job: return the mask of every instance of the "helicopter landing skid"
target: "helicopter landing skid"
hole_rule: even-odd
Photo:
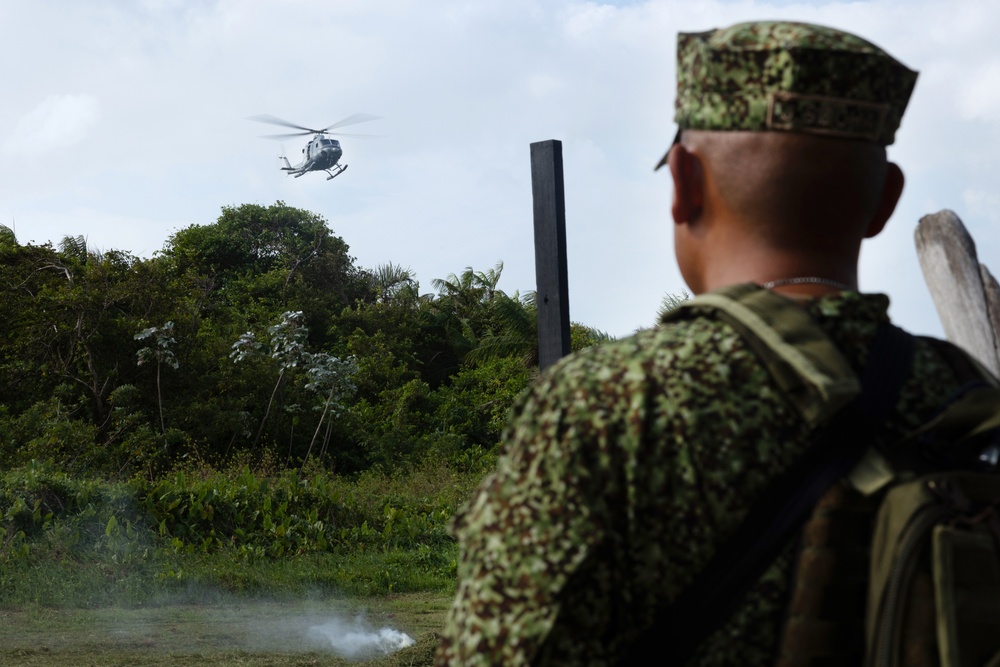
[[[348,165],[344,165],[338,165],[333,168],[337,170],[334,172],[329,171],[331,170],[326,170],[329,175],[327,180],[331,180],[342,173],[347,169]]]

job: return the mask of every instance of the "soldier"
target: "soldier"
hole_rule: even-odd
[[[565,359],[543,374],[513,408],[499,465],[455,520],[461,550],[457,596],[447,618],[438,665],[618,665],[661,607],[675,600],[744,519],[750,506],[809,444],[811,429],[742,335],[724,320],[694,310],[623,340],[589,349]],[[854,35],[821,26],[781,22],[753,22],[707,32],[679,35],[676,110],[677,138],[661,162],[672,174],[675,256],[684,279],[696,295],[741,283],[793,299],[825,332],[857,372],[863,367],[878,324],[887,321],[888,297],[857,292],[857,262],[862,240],[882,231],[904,187],[902,170],[886,158],[917,76],[878,47]],[[770,665],[780,651],[797,548],[793,539],[742,598],[737,611],[706,638],[684,665]],[[961,382],[940,348],[921,338],[916,344],[910,374],[877,440],[888,443],[924,423]],[[674,664],[669,644],[650,664]],[[860,600],[850,613],[860,618],[865,612]],[[854,652],[862,636],[844,639]]]

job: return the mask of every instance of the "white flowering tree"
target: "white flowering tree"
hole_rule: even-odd
[[[148,341],[153,344],[142,348],[137,353],[137,366],[153,361],[156,363],[156,383],[158,407],[161,430],[161,434],[165,432],[165,426],[160,378],[161,374],[161,367],[165,364],[176,370],[180,366],[172,349],[176,342],[173,336],[174,325],[172,321],[168,321],[161,327],[149,327],[134,335],[134,340]]]
[[[314,408],[322,413],[310,443],[306,456],[310,455],[324,424],[328,427],[323,434],[320,456],[324,454],[330,438],[332,419],[339,414],[348,398],[353,395],[355,388],[352,378],[358,369],[354,356],[342,359],[323,352],[309,353],[305,346],[308,330],[304,325],[304,314],[300,311],[284,312],[276,324],[268,328],[269,341],[265,344],[257,340],[252,332],[245,333],[233,344],[230,356],[237,364],[257,355],[266,354],[277,362],[279,373],[253,444],[258,442],[270,414],[274,399],[279,389],[294,369],[304,370],[306,380],[305,389],[319,396],[321,402]]]
[[[322,426],[327,417],[331,418],[324,433],[319,458],[325,453],[329,441],[332,424],[332,418],[336,417],[344,407],[345,401],[353,395],[356,389],[352,379],[359,369],[354,356],[343,359],[324,353],[310,354],[310,363],[306,372],[309,379],[305,388],[321,396],[321,404],[314,409],[323,410],[306,454],[307,459],[311,453]]]
[[[302,311],[285,311],[280,317],[277,323],[268,328],[269,344],[260,343],[252,332],[243,333],[233,345],[230,357],[238,364],[257,354],[266,353],[278,363],[279,373],[253,443],[257,444],[268,419],[275,396],[285,380],[287,372],[297,367],[307,356],[304,343],[309,330],[304,326],[304,315]]]

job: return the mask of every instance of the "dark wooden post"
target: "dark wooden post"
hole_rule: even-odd
[[[561,141],[549,140],[530,144],[533,203],[536,283],[538,320],[539,368],[543,370],[570,352],[570,329],[566,247],[564,186]]]

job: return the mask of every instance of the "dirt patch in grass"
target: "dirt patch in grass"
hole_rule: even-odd
[[[364,599],[312,599],[293,602],[231,599],[223,603],[199,605],[169,605],[136,608],[60,609],[30,606],[0,610],[0,664],[22,667],[61,667],[147,665],[151,666],[210,665],[214,667],[271,665],[275,667],[363,665],[367,666],[429,665],[451,596],[443,593],[416,593]],[[400,638],[395,633],[405,633],[417,643],[387,655],[382,651]]]

